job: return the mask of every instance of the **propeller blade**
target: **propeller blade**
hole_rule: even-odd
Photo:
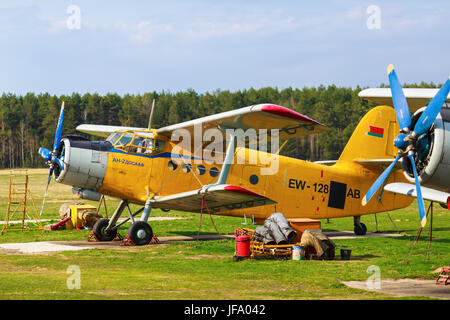
[[[445,102],[450,91],[450,77],[440,89],[430,102],[427,107],[421,115],[415,125],[414,131],[416,135],[420,135],[428,131],[434,122],[442,107]]]
[[[55,136],[53,151],[54,153],[59,148],[61,140],[62,134],[63,123],[64,109],[64,102],[63,100],[62,104],[59,117],[58,123]]]
[[[389,65],[387,70],[388,74],[394,107],[396,113],[397,119],[401,129],[409,128],[411,124],[411,116],[407,101],[404,95],[402,87],[395,72],[393,64]]]
[[[51,160],[51,151],[45,148],[39,148],[39,154],[43,157],[45,161],[47,161]]]
[[[43,210],[45,201],[48,188],[51,178],[53,172],[53,168],[50,168],[49,171],[49,173],[46,187],[43,200],[41,208],[39,215],[39,217],[41,217]]]
[[[397,155],[397,156],[392,164],[388,167],[385,170],[377,179],[372,185],[362,200],[362,205],[364,206],[370,201],[373,196],[381,186],[388,177],[390,174],[392,170],[400,158],[400,155]]]
[[[416,189],[417,199],[419,210],[421,224],[422,228],[425,227],[427,220],[425,210],[424,203],[421,191],[421,187],[418,178],[418,176],[414,160],[414,155],[409,153],[408,158],[410,159],[412,166],[415,179]]]

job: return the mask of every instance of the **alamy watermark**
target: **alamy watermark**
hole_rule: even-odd
[[[75,265],[71,265],[67,268],[66,273],[71,275],[66,279],[66,283],[67,287],[70,290],[77,289],[81,289],[81,271],[79,266]]]
[[[81,10],[79,6],[75,5],[71,5],[67,7],[66,12],[69,16],[66,21],[66,25],[69,30],[77,30],[81,29]]]
[[[277,173],[279,168],[279,159],[278,155],[273,153],[279,151],[279,129],[261,129],[257,130],[252,128],[244,130],[240,128],[236,129],[227,129],[221,130],[217,128],[209,128],[203,132],[202,125],[194,125],[193,137],[190,130],[184,129],[177,129],[172,133],[171,141],[177,143],[172,150],[172,160],[176,163],[182,162],[185,164],[200,164],[204,161],[216,164],[224,164],[227,151],[234,154],[234,150],[250,147],[247,152],[242,152],[236,157],[233,156],[229,164],[235,163],[240,164],[251,164],[260,166],[260,173],[263,175],[272,175]]]
[[[368,290],[377,290],[381,289],[381,271],[379,266],[375,265],[372,265],[367,268],[366,273],[371,274],[372,274],[366,281],[366,286]]]
[[[381,9],[379,6],[375,5],[371,5],[367,7],[366,12],[369,15],[366,21],[366,25],[369,30],[377,30],[381,29]]]

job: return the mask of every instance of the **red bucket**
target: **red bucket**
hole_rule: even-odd
[[[245,257],[249,257],[251,255],[250,246],[250,237],[247,235],[243,234],[236,237],[236,257],[241,258]]]

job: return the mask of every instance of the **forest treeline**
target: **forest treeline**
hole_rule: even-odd
[[[191,89],[186,91],[173,93],[167,92],[152,92],[134,95],[127,94],[122,96],[114,93],[102,95],[95,93],[77,94],[56,96],[48,93],[19,95],[4,92],[0,98],[0,167],[5,168],[30,167],[44,167],[44,162],[38,153],[39,147],[52,148],[61,102],[65,102],[63,134],[81,134],[75,130],[76,126],[83,123],[143,127],[147,127],[152,101],[156,98],[156,107],[154,111],[152,127],[156,128],[213,114],[261,103],[270,103],[277,104],[293,109],[326,125],[333,130],[320,134],[291,139],[283,149],[282,154],[296,158],[314,161],[321,160],[337,159],[360,119],[374,104],[358,98],[361,87],[352,88],[338,87],[332,85],[298,89],[288,88],[280,90],[272,87],[231,92],[218,90],[200,94]],[[422,83],[408,87],[438,87],[434,84]]]

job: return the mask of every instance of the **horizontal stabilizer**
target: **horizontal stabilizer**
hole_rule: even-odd
[[[388,167],[395,159],[394,158],[392,159],[355,159],[354,162],[358,163],[365,166],[378,166],[384,168]],[[394,168],[402,168],[402,159],[399,159]]]
[[[264,196],[244,188],[238,186],[223,184],[218,185],[209,185],[199,189],[180,193],[166,196],[155,196],[152,202],[152,206],[159,208],[177,210],[191,212],[196,212],[200,213],[203,205],[203,211],[207,213],[207,207],[211,213],[241,209],[259,206],[276,203],[276,202]],[[202,199],[206,199],[203,203]]]
[[[328,165],[333,165],[337,163],[339,161],[337,160],[320,160],[319,161],[315,161],[313,162],[317,164]]]
[[[356,159],[352,161],[365,166],[378,166],[384,168],[389,166],[394,160],[395,159]],[[315,161],[314,163],[318,164],[327,165],[332,165],[336,164],[339,160],[323,160],[319,161]],[[401,159],[400,159],[395,166],[395,168],[401,168]]]
[[[392,183],[385,185],[384,190],[391,192],[413,197],[417,198],[416,186],[412,184],[404,183]],[[449,205],[450,194],[445,192],[440,191],[425,187],[422,186],[421,188],[423,199]]]

